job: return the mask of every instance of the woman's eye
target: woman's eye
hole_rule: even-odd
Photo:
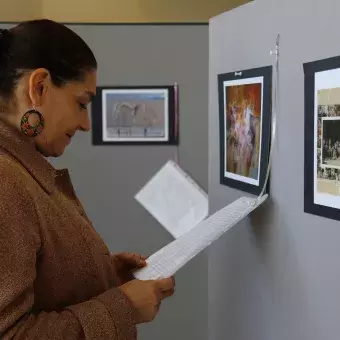
[[[79,105],[81,109],[85,109],[86,110],[87,109],[87,105],[82,103],[79,103]]]

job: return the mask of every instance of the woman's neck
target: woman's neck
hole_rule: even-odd
[[[19,131],[20,131],[20,117],[18,117],[18,115],[7,110],[3,109],[0,108],[0,118],[3,122]]]

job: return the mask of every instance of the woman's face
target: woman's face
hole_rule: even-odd
[[[60,156],[71,142],[72,138],[78,130],[85,131],[90,131],[90,124],[89,115],[87,107],[95,94],[96,88],[96,71],[87,71],[82,81],[73,82],[69,82],[61,87],[54,86],[47,71],[43,69],[39,69],[34,71],[30,76],[28,86],[30,99],[32,107],[40,112],[44,118],[45,124],[41,133],[35,137],[35,142],[38,150],[47,157],[51,156],[56,157]]]

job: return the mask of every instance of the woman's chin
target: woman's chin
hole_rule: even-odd
[[[47,145],[42,146],[38,144],[36,144],[36,149],[45,157],[57,157],[61,156],[64,152],[66,147],[66,145],[61,145],[49,146],[45,146]]]

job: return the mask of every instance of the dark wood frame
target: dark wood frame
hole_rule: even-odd
[[[340,220],[340,209],[335,208],[314,203],[314,173],[316,164],[314,162],[314,149],[317,142],[315,139],[314,129],[315,115],[315,74],[320,72],[332,70],[340,68],[340,56],[330,58],[306,63],[303,64],[304,74],[304,118],[305,118],[304,155],[304,212],[307,213],[324,217],[335,220]]]
[[[271,138],[271,123],[272,89],[272,66],[266,66],[257,68],[221,74],[218,75],[218,86],[219,108],[219,124],[220,146],[220,184],[227,186],[256,195],[260,194],[264,185],[269,163],[270,146]],[[224,166],[226,158],[226,152],[224,143],[225,139],[224,121],[225,117],[224,96],[224,82],[243,79],[255,78],[258,77],[263,77],[263,103],[261,121],[262,126],[261,131],[262,135],[261,140],[260,170],[259,179],[259,186],[234,179],[225,176],[224,171]],[[269,182],[268,180],[264,193],[269,193]]]
[[[97,91],[95,97],[93,98],[91,111],[92,115],[92,141],[93,145],[178,145],[179,141],[179,123],[178,100],[178,85],[164,86],[157,85],[155,86],[134,86],[116,85],[114,86],[103,86],[97,87]],[[116,89],[131,90],[131,89],[138,90],[143,90],[148,89],[153,90],[160,89],[168,91],[168,117],[169,121],[168,128],[168,140],[164,141],[147,141],[149,140],[141,141],[103,141],[102,127],[103,125],[102,94],[103,90],[118,90]]]

